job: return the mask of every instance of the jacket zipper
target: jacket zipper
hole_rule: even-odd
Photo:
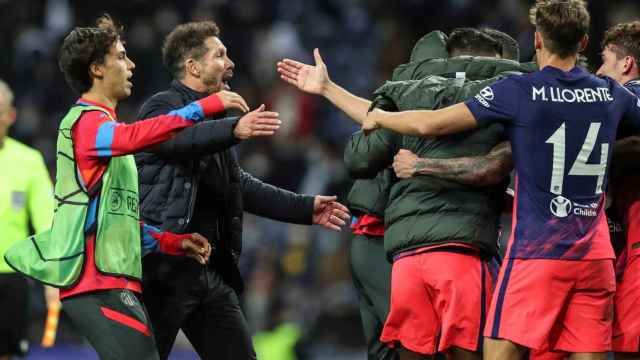
[[[199,177],[197,172],[196,174],[192,179],[191,194],[189,202],[189,208],[184,226],[184,229],[186,229],[190,223],[192,216],[194,208],[195,203],[195,199],[197,192],[198,182],[199,184]]]

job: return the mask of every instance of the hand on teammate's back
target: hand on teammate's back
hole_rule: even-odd
[[[415,174],[416,170],[416,164],[418,160],[418,156],[410,151],[405,149],[400,149],[394,158],[393,166],[395,173],[398,178],[410,178]]]
[[[277,112],[265,111],[265,105],[263,104],[256,109],[243,116],[238,122],[234,130],[234,136],[240,140],[244,140],[255,137],[266,136],[272,136],[279,129],[281,122],[278,117],[279,115]]]
[[[284,59],[277,63],[277,70],[282,80],[295,86],[299,89],[308,93],[322,95],[325,87],[330,81],[327,68],[317,48],[314,51],[315,66],[308,65],[291,59]]]
[[[367,135],[380,127],[376,121],[368,114],[366,118],[364,120],[361,128],[363,132]]]

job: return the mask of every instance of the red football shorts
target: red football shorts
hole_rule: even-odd
[[[485,336],[492,338],[505,339],[532,349],[571,352],[605,352],[611,350],[611,340],[613,316],[613,301],[615,289],[615,277],[612,259],[587,261],[544,259],[507,259],[500,270],[487,321]]]
[[[399,345],[415,353],[430,355],[436,352],[445,352],[453,346],[472,351],[480,351],[482,343],[482,331],[491,294],[491,277],[486,262],[474,253],[443,251],[429,251],[401,258],[393,263],[392,272],[390,310],[380,340],[392,347]]]
[[[615,352],[640,352],[640,257],[636,256],[629,260],[624,269],[621,279],[618,279],[615,300],[615,309],[612,345]]]
[[[563,352],[553,352],[546,350],[539,350],[531,349],[528,360],[567,360],[570,354]]]

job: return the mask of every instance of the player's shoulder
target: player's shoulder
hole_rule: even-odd
[[[181,94],[175,88],[170,88],[170,89],[156,93],[145,101],[140,108],[136,117],[136,120],[141,120],[169,112],[169,111],[183,107],[186,101],[183,99]]]
[[[17,140],[10,137],[6,137],[4,141],[6,146],[9,151],[15,154],[20,156],[20,160],[16,160],[21,162],[24,160],[29,161],[33,160],[34,161],[38,160],[39,162],[42,158],[41,153],[37,150]]]
[[[538,70],[533,72],[520,74],[521,75],[511,75],[507,78],[513,83],[522,86],[528,86],[542,83],[546,83],[549,79],[549,75],[546,71]]]
[[[615,80],[607,76],[598,76],[594,74],[588,74],[587,77],[589,81],[593,82],[596,86],[601,87],[607,87],[611,89],[616,88],[622,88],[622,86]]]
[[[635,95],[639,97],[640,97],[640,79],[635,79],[637,80],[632,80],[628,82],[624,85],[625,88]]]
[[[622,98],[625,99],[634,99],[640,95],[640,83],[629,82],[623,85],[619,83],[615,80],[606,76],[596,77],[606,85],[610,90],[610,92],[614,99]]]
[[[143,107],[148,106],[155,106],[162,105],[174,107],[183,107],[184,100],[179,92],[172,88],[167,90],[158,92],[153,95],[148,99],[144,102]]]
[[[527,85],[531,83],[531,81],[525,78],[531,74],[509,74],[496,81],[491,83],[488,87],[501,90],[502,93],[507,93],[511,95],[519,95],[519,89],[525,89]]]
[[[82,124],[95,123],[99,124],[104,122],[111,121],[116,121],[109,114],[107,111],[101,109],[94,108],[86,110],[82,113],[77,122]]]

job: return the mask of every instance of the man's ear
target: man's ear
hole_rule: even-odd
[[[627,75],[635,69],[635,70],[639,70],[638,68],[638,64],[633,56],[626,56],[624,60],[623,69],[623,75]]]
[[[194,77],[198,78],[200,77],[201,69],[201,64],[193,58],[190,58],[185,61],[185,72],[190,75]]]
[[[542,37],[540,32],[536,31],[534,34],[534,49],[536,50],[540,50],[542,49],[543,43]]]
[[[17,113],[15,107],[11,106],[7,111],[5,115],[1,117],[0,118],[0,126],[7,128],[7,129],[11,127],[14,123],[16,119],[17,115]]]
[[[100,64],[94,62],[90,64],[89,69],[89,74],[91,78],[102,79],[104,75],[104,66]]]
[[[584,51],[587,47],[589,39],[589,36],[585,34],[581,40],[580,40],[578,52],[580,52]]]
[[[11,126],[14,124],[17,117],[17,115],[16,108],[12,106],[9,110],[9,112],[7,115],[8,125]]]

